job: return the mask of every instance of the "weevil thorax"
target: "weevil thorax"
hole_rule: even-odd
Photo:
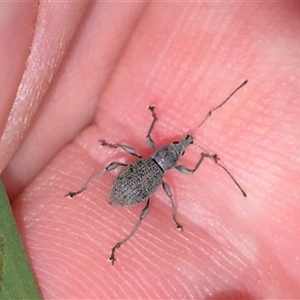
[[[167,145],[157,149],[152,156],[152,157],[163,170],[166,171],[171,169],[174,168],[177,163],[179,159],[184,153],[186,148],[193,143],[193,139],[192,135],[186,135],[183,139],[179,141],[175,141]]]

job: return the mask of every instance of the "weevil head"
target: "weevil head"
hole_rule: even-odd
[[[164,171],[174,168],[177,163],[179,159],[184,153],[186,148],[193,143],[193,139],[192,135],[187,134],[183,139],[179,141],[175,141],[167,145],[160,148],[155,151],[152,157]]]

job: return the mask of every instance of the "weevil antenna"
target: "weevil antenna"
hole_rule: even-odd
[[[212,114],[215,111],[220,108],[226,103],[227,103],[232,96],[245,85],[247,84],[248,80],[245,80],[242,84],[233,91],[223,102],[214,108],[209,111],[206,116],[200,124],[192,131],[192,135],[199,129]]]

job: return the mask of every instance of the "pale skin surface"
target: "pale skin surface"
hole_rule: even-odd
[[[36,55],[44,56],[28,70],[23,102],[34,101],[38,108],[14,106],[8,117],[11,98],[3,99],[8,108],[1,116],[6,122],[6,133],[1,142],[3,176],[21,234],[43,295],[45,299],[154,298],[239,299],[300,298],[300,284],[299,151],[300,117],[299,94],[300,64],[299,3],[266,3],[232,4],[220,3],[150,4],[136,3],[70,4],[46,4],[41,2],[36,31],[43,25],[43,35],[39,36]],[[146,145],[145,136],[152,120],[147,105],[155,103],[159,120],[152,134],[158,145],[175,140],[197,125],[209,110],[223,100],[246,78],[250,82],[224,107],[215,113],[195,135],[195,140],[211,152],[217,154],[246,191],[249,197],[245,199],[227,175],[209,160],[193,175],[182,175],[173,169],[164,177],[171,187],[178,209],[178,219],[184,228],[183,232],[177,231],[172,221],[170,205],[161,187],[152,198],[150,213],[135,236],[116,253],[117,260],[113,268],[107,260],[111,247],[129,233],[145,203],[129,209],[108,206],[109,189],[116,172],[98,177],[86,192],[71,199],[63,197],[68,191],[78,189],[89,176],[113,161],[131,162],[135,159],[119,150],[102,148],[97,140],[128,144],[146,156],[152,154]],[[19,54],[24,56],[31,42],[32,28],[28,25],[27,37],[15,34],[13,44],[23,37],[23,48],[19,46]],[[20,63],[15,75],[7,84],[13,95],[18,88],[24,65]],[[195,146],[188,151],[182,161],[192,168],[201,152]],[[23,7],[19,13],[28,15],[29,25],[36,16],[33,8]],[[36,86],[42,86],[47,93],[36,92]],[[81,24],[78,19],[88,7]],[[49,80],[50,69],[55,74]],[[68,53],[60,60],[61,52]],[[17,54],[8,51],[6,56]],[[56,16],[54,24],[52,14]]]

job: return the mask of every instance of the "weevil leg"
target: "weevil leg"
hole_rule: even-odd
[[[218,162],[219,159],[216,154],[214,155],[212,155],[208,153],[204,153],[202,152],[199,160],[193,169],[187,167],[182,165],[178,165],[174,167],[180,172],[183,173],[194,173],[199,167],[205,158],[209,158],[211,159],[228,174],[236,185],[240,190],[245,198],[247,195],[240,185],[238,183],[231,173],[222,165]]]
[[[180,172],[186,174],[191,174],[195,172],[199,167],[205,158],[209,158],[213,160],[216,164],[219,158],[216,156],[218,155],[210,155],[212,154],[202,152],[200,158],[193,169],[189,168],[183,165],[176,165],[175,168]]]
[[[139,227],[144,218],[148,215],[150,210],[149,206],[150,202],[150,197],[147,201],[146,205],[143,209],[139,218],[139,220],[127,237],[122,240],[122,241],[117,243],[111,250],[111,255],[109,258],[113,266],[116,260],[115,255],[115,251],[118,249],[130,239],[135,233]]]
[[[142,156],[134,149],[133,148],[123,144],[111,144],[109,143],[105,140],[98,140],[100,141],[102,146],[105,146],[111,148],[120,148],[126,152],[132,155],[137,157],[142,158]]]
[[[169,185],[164,181],[162,181],[162,185],[165,192],[169,198],[171,203],[172,209],[172,214],[173,220],[176,225],[177,228],[183,230],[183,228],[181,224],[177,221],[176,215],[177,213],[175,203],[173,199],[172,193]]]
[[[78,194],[82,193],[83,191],[87,189],[87,187],[91,181],[100,175],[106,172],[111,171],[115,169],[120,166],[127,166],[127,164],[116,162],[112,162],[104,169],[94,174],[90,177],[88,179],[84,184],[79,190],[74,192],[70,192],[65,195],[65,197],[71,197],[71,198]]]
[[[154,110],[155,110],[155,106],[151,105],[153,106],[148,106],[148,109],[151,111],[153,119],[150,127],[147,133],[146,138],[147,143],[150,148],[154,151],[156,150],[156,146],[154,141],[151,136],[151,134],[153,130],[155,124],[158,120],[158,119]]]

